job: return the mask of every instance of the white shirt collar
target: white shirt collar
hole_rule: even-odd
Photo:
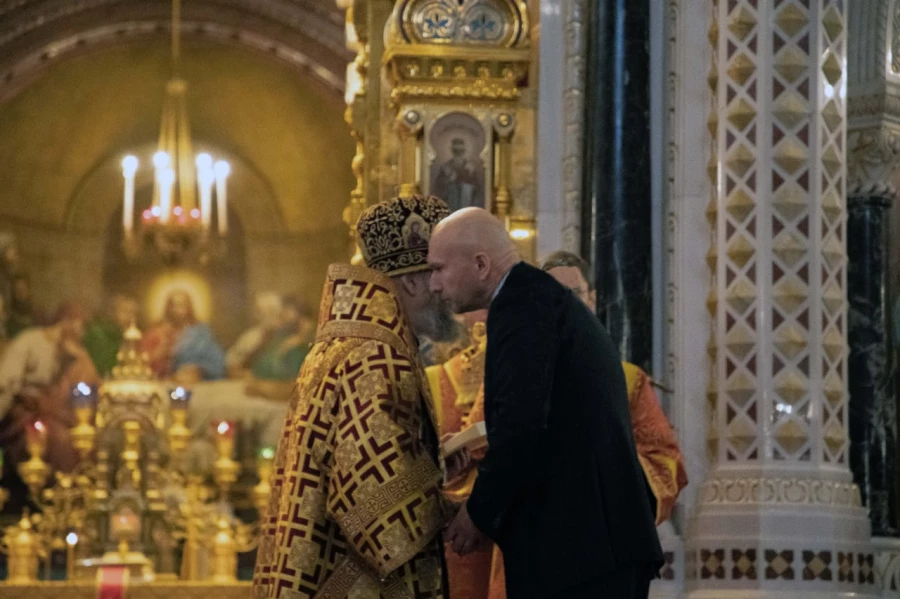
[[[512,267],[502,278],[497,286],[494,291],[491,298],[491,303],[495,299],[501,290],[511,272]]]

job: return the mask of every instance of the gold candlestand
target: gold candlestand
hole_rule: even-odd
[[[8,559],[8,584],[27,584],[36,581],[40,559],[44,554],[40,537],[35,533],[31,518],[26,511],[17,525],[11,526],[7,528],[2,540],[2,549]]]
[[[67,579],[95,579],[98,568],[125,566],[133,583],[148,584],[157,580],[157,566],[170,580],[176,577],[174,560],[179,542],[184,544],[180,578],[198,583],[236,584],[237,554],[254,548],[258,523],[245,524],[233,516],[229,496],[241,468],[233,458],[235,423],[215,422],[217,457],[212,469],[216,493],[200,477],[187,474],[187,451],[192,435],[187,419],[191,390],[180,387],[168,391],[153,375],[146,356],[136,349],[141,333],[133,326],[125,334],[118,365],[98,389],[80,383],[71,390],[76,423],[70,431],[79,462],[71,474],[56,473],[50,481],[51,468],[43,459],[47,448],[47,430],[39,420],[26,428],[28,458],[17,467],[39,512],[6,529],[0,549],[9,555],[9,584],[52,584],[36,581],[41,558],[48,561],[53,550],[65,551]],[[268,492],[273,452],[269,451],[259,460],[260,482],[253,494],[257,506]],[[0,488],[0,508],[6,493]],[[0,583],[0,597],[6,595]]]

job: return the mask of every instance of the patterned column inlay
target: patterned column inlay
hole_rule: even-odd
[[[841,0],[713,0],[710,33],[714,59],[708,79],[714,95],[709,127],[713,142],[709,170],[713,191],[707,212],[713,236],[708,258],[712,276],[708,305],[713,323],[710,343],[709,448],[714,472],[703,487],[689,545],[696,558],[695,585],[699,590],[717,588],[717,581],[726,581],[727,588],[871,592],[863,566],[871,561],[868,526],[847,466],[847,393],[845,192],[846,180],[846,3]],[[837,551],[852,557],[842,561]]]

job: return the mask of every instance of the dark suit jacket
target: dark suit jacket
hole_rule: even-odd
[[[618,354],[606,330],[580,300],[545,273],[522,262],[514,267],[490,307],[487,323],[488,339],[485,374],[485,407],[489,449],[482,463],[467,507],[474,524],[497,543],[504,553],[508,597],[545,597],[626,566],[657,568],[662,565],[662,554],[631,427],[625,378]]]

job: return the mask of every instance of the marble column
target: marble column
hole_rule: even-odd
[[[900,390],[891,386],[892,371],[896,368],[898,356],[892,355],[890,254],[897,255],[890,229],[891,205],[896,199],[896,179],[900,154],[900,61],[898,52],[900,4],[897,0],[855,0],[848,4],[848,135],[848,279],[850,360],[849,365],[849,414],[851,449],[850,464],[870,517],[876,550],[876,569],[882,581],[885,593],[896,593],[900,584],[900,539],[897,482],[897,402]]]
[[[898,537],[897,482],[897,416],[892,357],[889,274],[888,270],[890,242],[889,234],[891,198],[877,195],[854,195],[848,201],[847,243],[848,253],[848,297],[849,301],[848,330],[849,351],[848,370],[849,396],[850,466],[861,492],[863,504],[867,506],[874,536]]]
[[[842,0],[713,0],[709,37],[714,49],[709,81],[714,93],[711,115],[712,153],[709,171],[713,192],[707,211],[712,233],[708,260],[712,276],[708,305],[712,318],[709,385],[711,474],[701,487],[687,540],[691,597],[840,597],[875,594],[877,588],[869,523],[848,466],[846,251],[846,3]]]
[[[582,252],[594,266],[598,297],[598,315],[609,330],[623,358],[650,370],[652,355],[652,286],[649,52],[650,0],[595,0],[589,3],[589,16],[585,95],[585,155],[583,173],[584,199],[582,221]]]
[[[898,504],[897,434],[898,430],[894,343],[892,331],[890,257],[893,247],[890,232],[891,207],[897,193],[892,181],[900,158],[900,124],[893,123],[877,118],[856,118],[848,135],[848,213],[847,236],[848,249],[849,347],[849,416],[851,448],[850,465],[869,513],[874,536],[900,538],[900,511]]]

